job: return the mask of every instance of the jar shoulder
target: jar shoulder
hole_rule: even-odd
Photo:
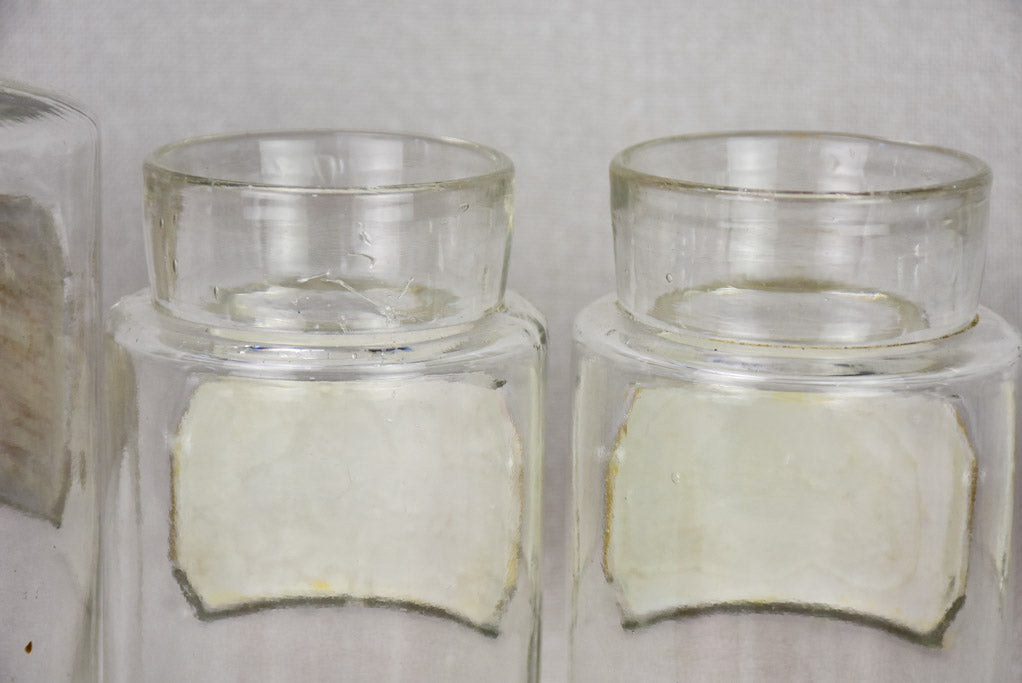
[[[133,355],[190,363],[259,367],[265,371],[290,368],[297,366],[364,369],[368,366],[391,368],[398,365],[417,367],[470,363],[476,360],[490,361],[502,358],[520,358],[542,360],[547,342],[545,322],[538,310],[522,297],[509,291],[502,307],[478,319],[440,327],[408,328],[397,327],[348,334],[332,332],[301,332],[260,328],[255,326],[227,326],[220,328],[175,318],[154,307],[146,289],[124,298],[112,308],[107,323],[107,341]]]
[[[844,347],[822,346],[794,346],[737,342],[698,335],[679,328],[657,327],[635,318],[618,305],[613,295],[607,295],[584,308],[575,319],[574,334],[577,361],[598,358],[609,363],[631,367],[643,374],[685,377],[695,373],[725,376],[731,381],[789,380],[803,386],[812,384],[831,385],[836,381],[849,384],[867,384],[896,377],[903,381],[926,383],[954,377],[1013,373],[1019,359],[1020,341],[1018,331],[991,310],[981,307],[973,323],[961,331],[930,340],[902,344]]]

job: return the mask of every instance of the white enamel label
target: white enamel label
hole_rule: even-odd
[[[482,628],[494,629],[517,578],[522,510],[522,455],[520,443],[499,391],[471,383],[436,380],[313,382],[231,379],[206,382],[198,387],[182,420],[173,457],[173,498],[171,556],[187,593],[206,616],[294,601],[359,599],[399,604],[443,612]]]
[[[726,605],[782,605],[845,613],[885,622],[923,636],[940,629],[965,591],[975,458],[954,408],[944,399],[921,395],[856,395],[656,386],[637,390],[607,467],[604,572],[616,588],[625,623],[639,624],[674,613]]]

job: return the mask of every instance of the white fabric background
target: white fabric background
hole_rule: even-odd
[[[551,337],[546,478],[546,611],[544,654],[545,681],[562,681],[565,647],[566,508],[569,449],[571,319],[582,306],[613,287],[606,167],[612,155],[628,144],[669,134],[745,128],[822,129],[864,133],[945,145],[976,154],[990,163],[995,175],[989,255],[983,301],[1017,325],[1022,324],[1019,217],[1022,213],[1022,4],[1013,0],[814,1],[692,0],[685,2],[584,0],[406,0],[397,2],[154,0],[0,0],[0,77],[58,89],[86,104],[98,116],[103,134],[105,303],[146,284],[141,225],[141,161],[152,147],[182,137],[243,129],[333,127],[405,130],[466,138],[502,149],[517,163],[517,217],[510,283],[547,315]]]

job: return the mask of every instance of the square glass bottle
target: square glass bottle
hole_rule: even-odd
[[[94,681],[97,675],[95,652],[98,548],[98,374],[100,351],[98,258],[99,232],[99,138],[96,124],[80,107],[61,97],[23,86],[0,83],[0,545],[0,681]]]

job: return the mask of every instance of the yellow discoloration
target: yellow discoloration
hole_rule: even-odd
[[[891,625],[924,637],[946,627],[964,595],[968,565],[968,548],[977,464],[958,414],[947,400],[933,396],[759,391],[686,386],[638,388],[607,465],[603,561],[606,578],[616,586],[625,623],[642,623],[675,613],[726,605],[782,605],[850,615]]]

